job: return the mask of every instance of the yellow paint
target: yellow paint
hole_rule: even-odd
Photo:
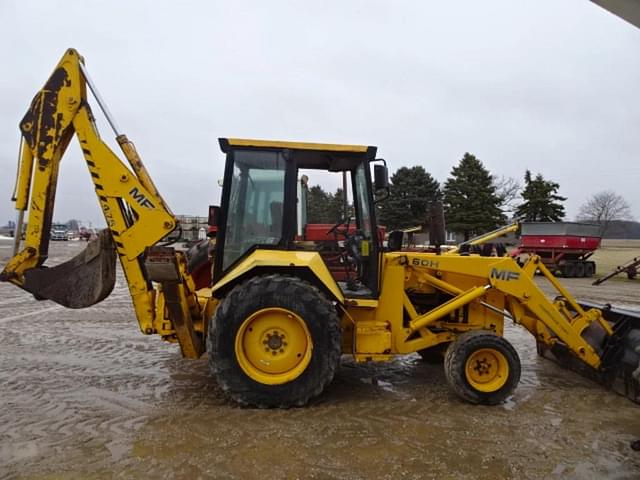
[[[353,353],[361,359],[373,360],[378,357],[368,355],[365,350],[378,349],[387,341],[387,333],[366,328],[367,322],[388,322],[391,336],[391,355],[412,352],[455,340],[459,334],[473,330],[487,330],[502,336],[504,327],[504,315],[508,315],[531,332],[536,338],[550,345],[558,341],[563,342],[581,359],[597,369],[601,360],[594,350],[579,334],[591,323],[601,321],[602,313],[596,310],[584,311],[576,309],[577,315],[548,300],[533,279],[538,265],[526,265],[522,269],[510,258],[450,255],[438,255],[426,253],[393,252],[382,254],[380,297],[376,300],[346,299],[346,309],[353,324]],[[437,291],[451,296],[450,300],[419,313],[407,292],[430,295]],[[566,297],[565,302],[573,306],[576,300],[549,274],[551,283]]]
[[[384,354],[391,352],[391,334],[389,322],[371,321],[361,321],[356,323],[356,352],[370,354]]]
[[[353,299],[349,299],[349,303],[351,306],[355,306],[370,309],[374,309],[379,307],[379,301],[377,300],[369,299],[355,298]]]
[[[484,234],[474,238],[464,243],[464,244],[469,245],[474,245],[474,246],[483,244],[495,239],[514,232],[518,231],[519,227],[519,223],[515,223],[510,225],[502,227],[493,231]],[[454,248],[444,253],[446,255],[450,255],[459,253],[460,248],[460,244]]]
[[[313,349],[313,344],[311,336],[304,320],[292,311],[281,308],[266,308],[258,311],[249,316],[241,325],[236,335],[235,342],[235,353],[238,363],[243,371],[253,380],[259,383],[270,385],[282,384],[295,380],[303,373],[311,361]]]
[[[362,256],[367,258],[370,254],[370,242],[367,240],[362,240],[360,243],[360,251]]]
[[[280,141],[246,139],[228,138],[227,140],[230,146],[237,147],[252,147],[261,148],[284,149],[313,150],[349,153],[366,153],[369,147],[361,145],[347,145],[335,144],[313,143],[302,142]]]
[[[486,288],[482,286],[478,286],[467,291],[447,302],[437,307],[426,314],[418,316],[411,320],[409,327],[413,331],[423,328],[446,315],[461,308],[482,295],[486,293]]]
[[[478,391],[488,393],[495,392],[499,390],[504,386],[508,379],[509,373],[509,366],[506,358],[500,351],[489,348],[477,350],[470,355],[465,364],[465,373],[466,379],[473,388]]]
[[[317,252],[299,251],[266,250],[258,249],[243,260],[232,270],[226,273],[224,277],[213,286],[212,291],[214,295],[223,287],[232,283],[244,275],[250,274],[251,271],[259,267],[280,268],[308,268],[315,276],[321,284],[327,288],[338,302],[344,303],[344,297],[340,289],[336,283],[324,262]]]
[[[28,206],[28,201],[33,169],[33,152],[23,141],[21,144],[20,158],[18,168],[18,175],[14,198],[16,210],[25,211]]]

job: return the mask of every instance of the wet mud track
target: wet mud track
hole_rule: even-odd
[[[518,327],[510,327],[507,333],[524,363],[521,384],[507,404],[495,407],[469,406],[448,392],[441,366],[426,365],[414,355],[381,365],[356,365],[345,358],[333,383],[321,397],[305,409],[261,410],[239,408],[225,399],[209,373],[206,359],[191,361],[182,359],[177,347],[139,333],[126,287],[120,276],[113,295],[99,305],[86,310],[68,310],[46,301],[41,303],[9,284],[0,285],[0,478],[320,478],[436,478],[440,479],[640,478],[640,453],[631,451],[628,443],[640,435],[640,407],[536,355],[533,337]],[[581,298],[615,303],[616,295],[626,307],[640,310],[640,290],[636,282],[610,282],[607,291],[577,279],[564,282]],[[53,245],[53,256],[69,257],[80,245]],[[0,250],[0,260],[9,251]]]

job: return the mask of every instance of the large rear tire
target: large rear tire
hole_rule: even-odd
[[[303,406],[312,398],[320,394],[333,378],[341,356],[340,322],[333,304],[314,286],[298,278],[280,275],[265,275],[255,277],[235,287],[220,304],[210,322],[207,340],[210,367],[223,391],[241,405],[265,408]]]
[[[517,353],[510,343],[503,338],[487,331],[471,331],[461,335],[458,339],[451,344],[445,355],[445,375],[450,386],[455,393],[464,400],[474,404],[496,405],[503,402],[511,395],[519,382],[521,371],[521,364]]]

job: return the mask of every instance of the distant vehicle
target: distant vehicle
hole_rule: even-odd
[[[67,241],[68,239],[68,232],[66,228],[66,227],[55,225],[51,230],[50,239],[53,241]]]
[[[80,240],[89,241],[95,233],[90,229],[84,228],[86,227],[81,227],[78,233],[79,237]]]

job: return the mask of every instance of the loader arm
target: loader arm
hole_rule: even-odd
[[[632,375],[640,359],[636,350],[640,340],[640,317],[637,313],[577,301],[536,255],[532,255],[522,267],[510,258],[394,252],[386,254],[389,272],[402,265],[401,277],[385,283],[391,287],[383,286],[384,302],[392,302],[397,295],[396,285],[404,276],[406,289],[401,300],[404,311],[403,317],[392,331],[404,333],[396,338],[396,350],[400,352],[420,351],[439,343],[454,341],[457,332],[471,330],[490,330],[502,335],[502,319],[507,318],[527,329],[535,338],[539,353],[602,383],[640,404],[640,384]],[[421,292],[425,294],[436,290],[447,296],[446,300],[419,311],[412,304],[411,296]],[[538,272],[557,294],[555,300],[550,300],[534,279]],[[463,318],[462,323],[452,319]]]
[[[506,235],[510,233],[514,233],[518,231],[520,227],[519,223],[514,223],[483,234],[461,243],[453,249],[447,251],[446,254],[457,254],[463,246],[475,246],[483,244]]]
[[[17,248],[24,215],[28,209],[28,225],[22,250],[17,251],[0,274],[0,280],[10,282],[30,292],[40,299],[49,299],[71,308],[84,308],[103,300],[112,290],[115,280],[115,256],[120,259],[141,331],[147,334],[155,333],[165,312],[156,312],[156,292],[145,267],[146,251],[176,228],[176,220],[154,185],[132,143],[117,128],[87,74],[82,57],[74,49],[68,49],[45,85],[36,95],[20,124],[21,138],[17,180],[13,200],[18,211]],[[108,228],[84,251],[69,262],[50,268],[44,266],[47,256],[60,162],[74,134],[78,140]],[[163,277],[162,292],[170,292],[171,300],[166,299],[166,307],[176,324],[186,324],[191,330],[184,335],[185,345],[175,329],[185,356],[200,356],[203,346],[194,337],[189,315],[194,309],[194,290],[190,284],[182,254],[172,251],[171,258],[160,256],[173,274]],[[109,122],[116,132],[116,139],[128,162],[129,168],[100,137],[87,98],[87,84],[93,92]]]

